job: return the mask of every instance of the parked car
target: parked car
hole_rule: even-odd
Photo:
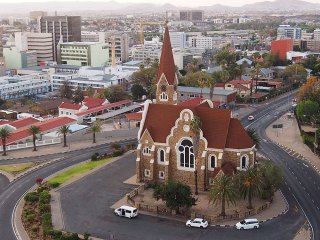
[[[117,216],[120,216],[129,218],[133,218],[138,216],[138,210],[136,208],[124,205],[119,208],[115,209],[115,211],[114,211]]]
[[[254,120],[254,116],[250,115],[249,117],[248,115],[248,120],[250,121]]]
[[[246,229],[255,229],[259,228],[259,221],[256,219],[244,219],[243,221],[239,222],[236,224],[236,228],[241,230]]]
[[[208,226],[208,222],[205,220],[201,218],[197,218],[189,220],[186,222],[186,226],[191,227],[207,228]]]

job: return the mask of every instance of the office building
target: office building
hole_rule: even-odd
[[[117,34],[111,33],[107,33],[106,36],[106,42],[109,43],[110,48],[109,51],[110,51],[109,56],[113,55],[111,54],[113,43],[114,41],[115,53],[116,61],[119,62],[125,62],[129,60],[129,46],[128,35],[123,33],[115,33]]]
[[[184,32],[169,32],[170,39],[172,48],[185,48],[186,46],[186,33]]]
[[[30,51],[26,50],[22,51],[15,46],[4,46],[3,51],[3,56],[4,54],[6,65],[5,63],[6,69],[16,69],[30,67],[37,66],[37,56],[36,51]]]
[[[298,28],[292,27],[289,25],[280,25],[277,30],[277,39],[283,39],[287,38],[296,39],[301,39],[302,32],[301,28]]]
[[[60,40],[62,40],[62,42],[80,42],[81,40],[81,17],[79,16],[48,16],[44,17],[40,17],[40,32],[43,33],[52,33],[53,35],[53,42],[54,60],[57,60],[57,46]]]
[[[109,48],[107,44],[95,42],[91,43],[81,42],[70,42],[66,43],[62,43],[58,44],[58,62],[62,64],[74,65],[79,66],[89,66],[96,67],[105,66],[109,60]]]
[[[286,59],[287,52],[292,51],[293,51],[293,39],[282,39],[280,40],[276,40],[271,42],[271,53],[274,55],[278,55],[281,60],[285,61]]]
[[[96,42],[105,43],[106,41],[106,33],[104,32],[93,32],[85,31],[81,31],[81,42]]]
[[[320,29],[315,29],[313,33],[313,38],[316,40],[320,40]]]
[[[36,51],[37,59],[37,65],[44,65],[45,63],[53,61],[53,44],[52,33],[42,33],[22,32],[19,32],[15,33],[15,46],[22,51]]]
[[[213,44],[214,42],[212,37],[198,36],[193,36],[188,39],[189,41],[189,47],[192,47],[200,49],[213,49],[214,45]]]
[[[198,22],[202,22],[204,18],[204,11],[200,10],[182,10],[184,11],[180,11],[180,21],[185,21]]]

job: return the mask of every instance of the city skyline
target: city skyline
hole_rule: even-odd
[[[248,4],[260,2],[264,2],[266,0],[244,0],[240,1],[236,0],[226,0],[221,3],[221,1],[217,0],[199,0],[195,2],[196,1],[188,0],[177,0],[172,4],[176,6],[187,7],[191,7],[208,6],[212,5],[217,4],[232,6],[237,7],[242,6],[246,4]],[[43,2],[51,2],[53,1],[41,0],[33,0],[29,1],[19,0],[0,0],[0,3],[25,3],[36,2],[34,3]],[[125,3],[150,3],[150,1],[144,0],[117,0],[112,2]],[[74,2],[93,2],[91,1],[109,2],[109,0],[78,0]],[[151,2],[157,4],[162,4],[169,3],[169,1],[158,0],[156,1]],[[319,3],[319,0],[306,0],[306,2],[315,3]],[[55,0],[58,2],[62,2],[69,1],[71,0]],[[276,0],[268,0],[272,2]]]

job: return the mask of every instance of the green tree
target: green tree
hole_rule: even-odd
[[[191,207],[193,202],[191,188],[187,185],[183,184],[179,182],[171,181],[170,181],[166,183],[163,183],[157,187],[156,188],[156,194],[154,194],[154,198],[161,199],[166,202],[166,206],[177,211],[178,214],[179,212],[179,208],[183,207],[187,207],[187,208]]]
[[[221,211],[220,215],[224,216],[226,215],[225,210],[226,202],[229,207],[230,202],[231,203],[235,205],[236,205],[236,200],[238,197],[238,191],[235,183],[232,177],[224,175],[220,175],[214,179],[214,182],[212,188],[210,189],[209,196],[209,202],[211,202],[214,204],[220,204],[221,202]]]
[[[33,147],[33,151],[37,151],[36,146],[37,133],[38,135],[41,131],[40,127],[33,125],[31,126],[30,126],[28,130],[30,131],[28,132],[32,135]]]
[[[266,161],[268,160],[260,162],[259,167],[259,171],[261,172],[263,180],[263,187],[266,192],[267,192],[268,198],[269,201],[272,202],[272,198],[275,192],[280,188],[282,184],[284,179],[282,170],[279,166],[275,165],[272,161]]]
[[[212,73],[212,77],[208,79],[208,85],[210,89],[210,100],[212,100],[213,96],[214,88],[215,84],[221,82],[222,80],[222,76],[221,71],[217,71]]]
[[[6,140],[11,137],[12,134],[11,133],[6,127],[2,127],[1,129],[0,127],[0,137],[2,141],[3,152],[3,156],[6,156],[7,155],[6,150]]]
[[[225,46],[227,47],[224,47],[220,50],[214,55],[214,58],[219,65],[224,61],[228,64],[230,64],[234,62],[235,60],[235,54],[229,50],[229,46]]]
[[[125,91],[124,90],[122,86],[118,85],[114,85],[105,89],[103,93],[103,97],[107,99],[111,103],[120,101],[125,100],[130,98],[128,93]]]
[[[60,94],[61,98],[64,98],[71,99],[73,95],[73,92],[71,87],[69,81],[65,80],[67,81],[64,81],[62,85],[61,84],[59,91],[60,89]]]
[[[136,100],[141,99],[143,95],[146,95],[147,93],[146,91],[141,84],[133,84],[131,88],[131,91],[133,99]]]
[[[92,98],[94,95],[94,90],[92,86],[90,86],[86,89],[87,95],[88,97]]]
[[[157,64],[158,63],[154,62],[151,67],[147,68],[140,68],[140,70],[133,73],[131,77],[131,79],[134,84],[138,84],[142,85],[145,90],[147,91],[147,95],[149,99],[154,98],[155,96],[155,91],[156,87],[155,87],[157,75]]]
[[[197,116],[194,116],[190,124],[190,128],[192,132],[193,149],[194,155],[194,161],[195,163],[198,161],[196,161],[198,157],[199,152],[200,134],[201,129],[202,125],[201,119]],[[197,173],[196,164],[195,165],[195,172],[194,170],[195,178],[195,194],[198,195],[198,188]],[[204,189],[206,189],[206,186],[204,186]]]
[[[57,131],[57,132],[59,136],[62,135],[63,135],[64,144],[63,147],[67,147],[67,143],[66,136],[68,133],[71,133],[71,129],[70,131],[69,126],[65,125],[63,126],[61,126]]]
[[[96,134],[101,132],[102,131],[102,127],[100,121],[96,121],[89,129],[89,132],[93,134],[93,143],[96,143]]]
[[[73,95],[73,99],[74,103],[78,104],[82,102],[84,98],[84,95],[79,85],[74,92]]]
[[[253,141],[256,146],[256,148],[260,148],[260,144],[261,140],[258,134],[257,134],[255,129],[251,128],[247,128],[246,131],[249,136]]]
[[[246,170],[241,172],[239,176],[240,180],[240,192],[241,196],[245,199],[248,198],[248,208],[251,209],[253,208],[252,202],[252,198],[259,195],[260,196],[262,192],[262,188],[263,184],[261,175],[257,168],[253,166],[249,166]]]
[[[314,101],[309,100],[305,100],[300,102],[299,102],[297,106],[296,111],[298,118],[304,120],[302,121],[310,122],[312,121],[312,117],[320,115],[319,114],[319,110],[320,108],[318,103]]]

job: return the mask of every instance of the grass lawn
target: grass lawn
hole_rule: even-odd
[[[15,164],[5,165],[0,165],[0,170],[10,173],[14,175],[25,170],[34,166],[34,163],[30,162],[26,162],[28,163]]]
[[[91,161],[80,164],[61,173],[52,178],[48,181],[49,184],[53,184],[57,183],[60,185],[68,181],[85,173],[113,159],[111,158],[107,158],[107,159],[96,161]]]

